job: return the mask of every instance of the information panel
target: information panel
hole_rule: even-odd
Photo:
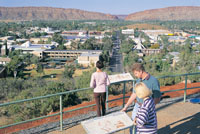
[[[109,134],[115,132],[131,127],[133,124],[133,122],[128,115],[124,112],[116,112],[105,116],[99,117],[94,118],[86,121],[81,122],[82,125],[85,130],[86,130],[87,134]]]
[[[109,77],[110,83],[114,83],[124,81],[133,80],[133,78],[130,73],[126,73],[122,74],[110,75],[107,77]]]

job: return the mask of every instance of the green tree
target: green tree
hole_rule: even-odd
[[[40,62],[39,64],[38,62],[36,71],[41,74],[42,73],[44,73],[43,66]]]
[[[150,49],[159,49],[160,47],[160,45],[159,44],[155,44],[151,46]]]
[[[33,55],[32,54],[31,60],[30,58],[31,63],[37,65],[39,62],[39,58],[37,56]]]
[[[127,72],[131,72],[132,71],[130,67],[133,65],[131,64],[138,62],[139,57],[136,52],[131,52],[126,55],[124,55],[123,64]]]
[[[6,65],[7,73],[8,75],[12,75],[12,73],[15,78],[15,73],[20,72],[18,71],[22,71],[22,68],[19,68],[22,66],[23,62],[22,63],[22,58],[16,55],[17,56],[13,56],[11,60],[11,62]]]
[[[139,37],[140,33],[138,28],[137,27],[134,31],[134,35],[136,38]]]
[[[61,35],[56,33],[56,34],[53,35],[52,40],[58,43],[60,44],[58,45],[63,45],[65,41],[64,40],[64,39]]]
[[[75,66],[73,65],[65,65],[65,69],[63,73],[63,77],[66,78],[72,78],[73,75],[75,71]]]
[[[5,47],[5,55],[8,55],[8,51],[7,44],[7,40],[5,40],[3,44]]]
[[[90,50],[94,50],[95,49],[94,46],[94,38],[89,38],[91,39],[88,39],[82,44],[80,48],[83,49]]]
[[[128,54],[133,51],[133,48],[136,43],[134,41],[128,40],[130,41],[123,41],[121,45],[120,52],[126,54]]]

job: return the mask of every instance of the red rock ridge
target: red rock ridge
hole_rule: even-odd
[[[140,12],[133,13],[129,15],[124,19],[127,20],[138,21],[153,20],[160,20],[164,21],[171,20],[188,20],[186,21],[193,20],[200,20],[200,7],[196,6],[179,6],[175,7],[170,7],[157,9],[147,10]]]

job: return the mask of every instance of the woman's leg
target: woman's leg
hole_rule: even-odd
[[[101,94],[101,100],[102,112],[103,117],[104,116],[106,112],[105,101],[106,103],[106,92],[102,93]]]
[[[94,93],[94,96],[96,104],[97,115],[98,117],[101,116],[100,103],[100,93]]]

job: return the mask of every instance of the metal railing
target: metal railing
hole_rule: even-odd
[[[60,98],[60,111],[61,112],[50,115],[39,117],[32,119],[15,123],[7,125],[1,126],[0,125],[0,129],[1,129],[17,125],[34,121],[50,117],[60,115],[60,131],[64,130],[63,129],[63,114],[74,111],[79,110],[85,108],[91,107],[96,105],[97,104],[86,105],[88,106],[81,107],[66,111],[63,111],[63,103],[62,105],[63,100],[62,99],[63,95],[69,94],[82,91],[91,90],[93,89],[89,88],[81,88],[83,89],[79,89],[63,92],[54,94],[50,94],[45,96],[41,96],[28,99],[14,101],[0,104],[0,107],[6,106],[14,104],[18,104],[20,103],[32,101],[34,100],[47,99],[47,98],[59,96]],[[177,89],[161,92],[164,93],[171,92],[180,91],[184,90],[184,102],[186,101],[186,97],[187,97],[186,91],[191,89],[200,88],[200,86],[188,88],[187,85],[188,85],[187,80],[188,80],[188,76],[195,75],[200,75],[200,72],[196,72],[198,73],[190,73],[186,74],[174,75],[165,76],[157,77],[159,79],[163,79],[171,77],[185,77],[185,87],[181,89]],[[107,95],[107,102],[106,100],[107,110],[108,108],[108,103],[111,102],[118,100],[123,99],[123,107],[125,104],[125,98],[127,98],[130,96],[126,96],[126,83],[128,82],[132,82],[134,87],[135,80],[131,81],[124,81],[116,83],[113,83],[110,85],[115,84],[123,83],[123,89],[122,94],[123,92],[123,97],[111,100],[108,100],[108,92]]]

